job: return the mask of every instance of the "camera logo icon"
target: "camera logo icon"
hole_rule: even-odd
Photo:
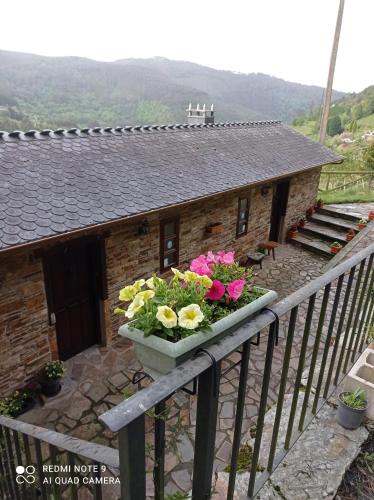
[[[16,467],[16,482],[19,484],[23,484],[25,483],[32,484],[36,481],[35,472],[36,470],[34,466],[30,465],[25,467],[20,465]]]

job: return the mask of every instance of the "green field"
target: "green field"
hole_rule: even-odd
[[[364,190],[360,187],[358,188],[347,188],[346,190],[329,192],[327,193],[321,193],[320,196],[326,204],[333,203],[331,204],[346,203],[355,203],[374,202],[374,189],[370,189]]]

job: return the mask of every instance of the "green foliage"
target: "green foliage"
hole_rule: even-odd
[[[191,497],[188,496],[188,494],[182,493],[178,491],[172,494],[168,495],[165,496],[165,500],[187,500]]]
[[[64,364],[63,362],[59,360],[54,360],[56,361],[51,361],[47,363],[43,370],[43,375],[46,379],[51,380],[55,380],[60,379],[63,375],[65,371]]]
[[[367,401],[365,391],[357,387],[354,391],[342,393],[340,396],[340,398],[344,404],[345,404],[349,407],[355,409],[364,409],[367,405]]]
[[[368,327],[367,337],[367,341],[369,344],[374,342],[374,325],[372,325]]]
[[[374,190],[372,189],[364,190],[361,188],[352,187],[341,191],[337,191],[327,192],[323,194],[325,204],[355,203],[367,203],[374,202]]]
[[[262,74],[236,74],[229,71],[221,71],[191,63],[160,58],[123,60],[110,63],[75,57],[48,57],[0,51],[0,107],[13,107],[22,113],[22,118],[15,124],[0,114],[0,130],[36,128],[111,126],[142,123],[184,123],[186,119],[186,109],[189,102],[215,104],[217,121],[245,121],[249,119],[280,118],[289,122],[299,113],[306,113],[315,103],[320,102],[323,90],[319,87],[296,84]],[[341,92],[334,96],[343,96]]]
[[[365,165],[368,170],[374,170],[374,142],[372,142],[368,147],[364,155],[364,159]]]
[[[338,115],[334,115],[329,118],[327,125],[327,134],[332,137],[339,134],[343,131],[343,129],[340,116]]]
[[[252,461],[253,455],[253,451],[252,446],[246,443],[239,448],[237,463],[237,472],[240,473],[249,472]],[[261,466],[257,464],[257,471],[261,472],[265,469]],[[224,471],[229,473],[231,470],[231,466],[227,465]]]

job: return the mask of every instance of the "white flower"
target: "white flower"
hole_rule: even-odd
[[[138,294],[137,294],[134,299],[132,303],[129,306],[125,314],[126,318],[132,319],[135,314],[144,306],[144,298]]]
[[[124,288],[120,290],[119,296],[119,300],[121,301],[125,301],[126,302],[132,300],[135,296],[137,292],[136,288],[132,285],[129,285]]]
[[[195,329],[199,324],[203,320],[204,316],[198,304],[190,304],[190,305],[182,308],[178,313],[178,323],[182,328],[189,329]]]
[[[156,286],[156,283],[159,282],[159,283],[163,281],[161,278],[154,276],[152,276],[152,277],[146,280],[146,285],[147,283],[148,288],[153,290]]]
[[[144,285],[146,283],[144,279],[140,279],[140,280],[135,281],[133,285],[136,291],[139,292],[140,292],[141,289]]]
[[[158,306],[157,311],[156,318],[167,328],[172,328],[176,326],[177,326],[177,316],[176,314],[170,307],[166,306]]]

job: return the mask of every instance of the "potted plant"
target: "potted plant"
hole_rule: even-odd
[[[290,229],[288,233],[288,238],[292,239],[296,237],[298,232],[298,228],[297,224],[293,224],[290,228]]]
[[[330,252],[333,254],[337,254],[343,247],[339,242],[335,241],[330,246]]]
[[[356,232],[352,229],[350,229],[346,234],[346,238],[345,236],[346,241],[351,241],[354,237],[356,234]]]
[[[44,395],[48,397],[57,395],[61,389],[61,379],[65,371],[63,362],[59,360],[54,360],[56,361],[51,361],[46,364],[41,374],[41,381],[40,379],[41,386],[41,390]]]
[[[313,206],[311,207],[309,207],[306,211],[306,217],[308,218],[312,216],[315,212],[315,210]]]
[[[360,230],[364,229],[367,225],[368,224],[368,220],[363,218],[359,220],[357,225],[359,230]]]
[[[217,222],[209,225],[206,228],[206,233],[209,234],[218,234],[223,232],[224,227],[222,223],[221,222]]]
[[[368,219],[369,221],[374,220],[374,210],[370,210],[368,215]]]
[[[302,217],[299,221],[298,223],[298,227],[302,228],[303,227],[305,226],[306,222],[306,218]]]
[[[357,387],[354,391],[340,393],[338,405],[337,420],[340,425],[348,429],[357,429],[361,424],[367,408],[367,401],[365,391]]]
[[[130,339],[134,342],[136,354],[145,371],[154,378],[166,373],[193,356],[198,349],[215,342],[247,322],[256,312],[275,300],[277,296],[275,292],[254,286],[252,269],[239,266],[234,259],[234,252],[221,252],[215,254],[209,251],[207,255],[201,255],[192,261],[188,270],[183,273],[172,267],[173,277],[167,281],[155,276],[145,280],[138,280],[120,291],[119,300],[128,303],[126,310],[118,307],[114,312],[125,315],[130,321],[119,329],[119,334]]]
[[[35,398],[37,390],[37,385],[30,381],[30,383],[17,389],[13,392],[11,396],[4,398],[0,399],[0,414],[12,417],[17,417],[25,413],[35,407],[36,402]]]

